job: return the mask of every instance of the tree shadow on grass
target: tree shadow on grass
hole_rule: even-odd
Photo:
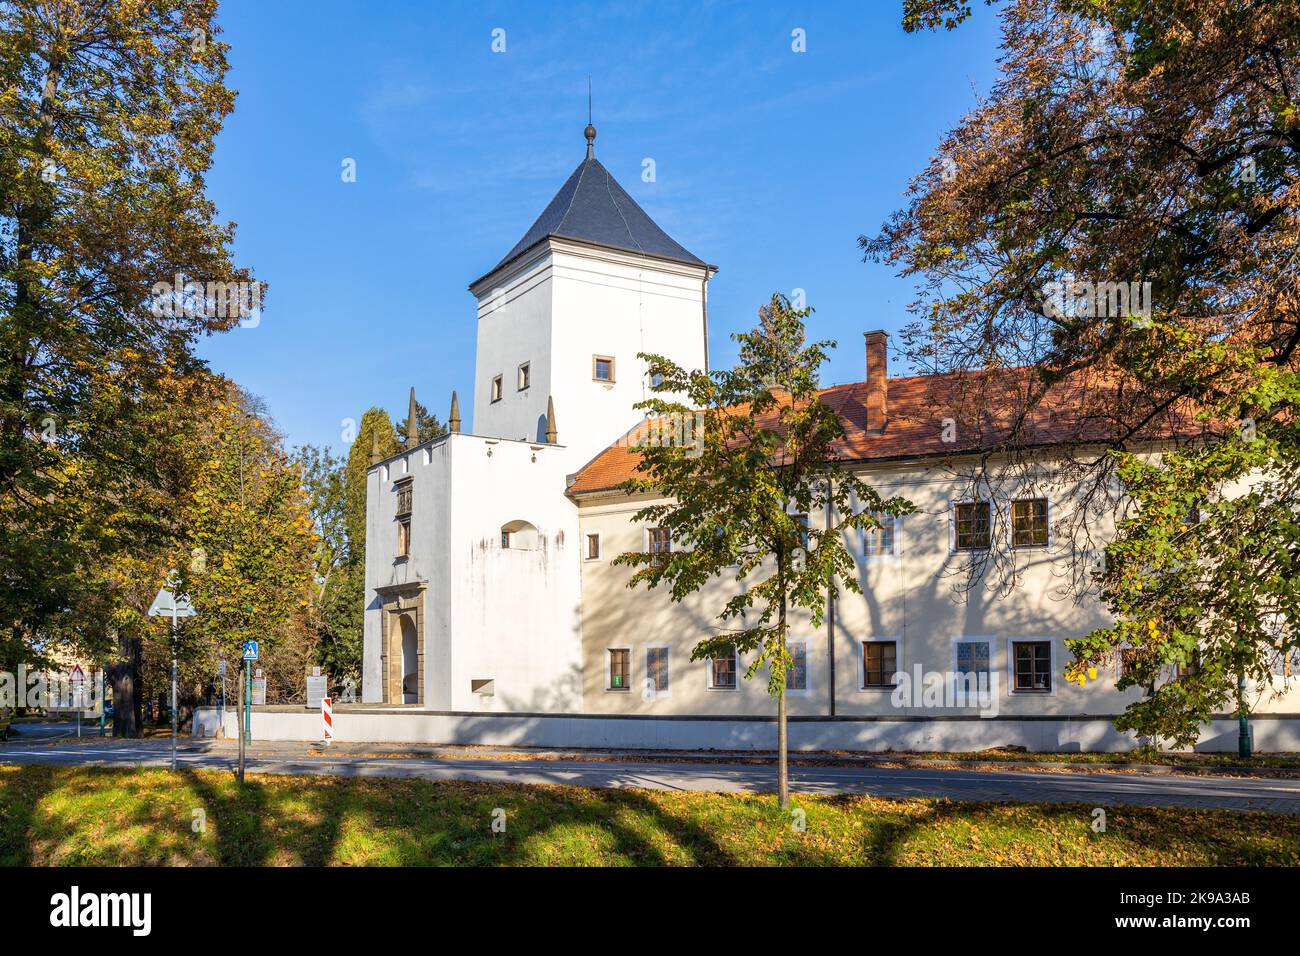
[[[708,828],[669,811],[644,792],[633,790],[590,790],[571,787],[371,778],[348,787],[345,780],[321,789],[316,799],[334,805],[320,813],[329,823],[314,861],[378,865],[580,865],[620,863],[642,866],[677,864],[730,865],[734,861]],[[346,834],[340,843],[342,807],[345,800],[348,819]],[[328,851],[324,845],[327,839],[334,843]]]
[[[26,764],[0,774],[0,866],[29,866],[43,862],[32,857],[38,837],[37,809],[43,797],[56,787],[57,770],[53,767]]]
[[[252,866],[265,865],[271,857],[272,844],[266,824],[268,808],[268,800],[263,782],[249,779],[242,787],[232,782],[227,789],[220,789],[213,784],[219,778],[214,775],[183,768],[180,772],[204,805],[208,826],[215,826],[217,859],[221,866]]]

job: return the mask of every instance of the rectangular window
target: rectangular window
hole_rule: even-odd
[[[895,520],[894,516],[881,512],[874,516],[881,526],[877,529],[864,530],[864,554],[868,556],[882,556],[894,554],[895,528]]]
[[[710,686],[714,689],[736,689],[736,681],[737,667],[736,654],[733,649],[729,654],[712,658],[710,664],[711,681]]]
[[[410,546],[411,526],[410,517],[406,516],[398,520],[398,542],[397,557],[407,557],[410,553]]]
[[[586,534],[586,560],[598,560],[601,555],[601,539],[599,533]]]
[[[991,660],[990,645],[988,641],[958,641],[956,645],[956,654],[955,669],[958,676],[963,679],[968,675],[974,677],[969,686],[977,688],[989,686]]]
[[[787,643],[787,647],[792,659],[792,663],[786,674],[787,690],[798,691],[807,690],[807,644],[802,641]]]
[[[954,504],[955,549],[959,551],[968,551],[989,550],[991,542],[990,503],[986,502],[968,502]]]
[[[511,532],[502,529],[501,534],[501,538],[500,542],[503,549],[507,549],[511,547]]]
[[[610,383],[614,382],[614,359],[610,356],[593,356],[593,380],[599,382]]]
[[[625,648],[608,649],[609,669],[609,680],[608,689],[613,690],[625,691],[630,689],[630,650]]]
[[[403,480],[397,485],[396,492],[396,516],[403,516],[410,515],[412,511],[412,487],[413,479],[409,478]]]
[[[662,386],[664,379],[663,373],[655,372],[650,375],[650,383],[652,390],[657,390]]]
[[[896,641],[863,641],[862,646],[863,674],[863,687],[893,687],[895,683],[894,676],[897,670],[896,663]]]
[[[648,529],[648,543],[650,553],[655,556],[653,560],[656,566],[662,565],[666,560],[665,556],[671,552],[671,533],[668,528],[655,527]]]
[[[494,403],[502,400],[502,387],[503,377],[499,375],[493,378],[491,385],[491,393],[490,400]]]
[[[805,513],[793,515],[794,520],[797,525],[801,526],[800,536],[800,544],[805,550],[808,549],[810,539],[808,530],[809,528],[809,516]]]
[[[1118,656],[1118,665],[1119,676],[1123,677],[1133,671],[1139,660],[1139,652],[1137,648],[1125,647],[1120,649]]]
[[[670,688],[669,659],[669,647],[647,647],[646,654],[646,678],[653,690],[658,693],[666,693]]]
[[[1049,531],[1048,526],[1048,501],[1044,498],[1014,500],[1012,504],[1012,542],[1014,547],[1042,547],[1048,544]]]
[[[1051,657],[1051,643],[1047,641],[1017,641],[1012,643],[1014,668],[1014,681],[1013,688],[1016,692],[1033,693],[1048,693],[1052,690]]]
[[[530,363],[522,363],[518,369],[518,379],[517,386],[518,390],[527,390],[530,386]]]

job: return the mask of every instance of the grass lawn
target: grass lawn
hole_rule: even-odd
[[[1091,806],[956,803],[938,800],[882,800],[865,797],[800,797],[794,802],[806,817],[806,831],[796,831],[793,815],[779,815],[773,797],[328,777],[252,776],[242,794],[229,773],[27,766],[0,768],[0,865],[1024,865],[1300,865],[1300,816],[1109,807],[1105,833],[1092,832]],[[493,832],[493,819],[504,819],[505,832]]]

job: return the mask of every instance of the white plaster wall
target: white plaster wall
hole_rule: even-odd
[[[776,745],[776,722],[742,717],[661,718],[535,714],[397,713],[334,711],[333,720],[334,739],[339,742],[378,742],[564,748],[606,748],[660,750],[774,750]],[[1097,718],[999,719],[793,719],[789,725],[790,750],[901,751],[973,752],[996,746],[1022,746],[1037,752],[1123,752],[1135,749],[1133,736],[1117,732],[1107,720]],[[255,740],[306,741],[321,740],[322,722],[320,714],[252,711],[252,734]],[[1283,753],[1300,751],[1300,718],[1253,719],[1256,753]],[[1218,718],[1207,725],[1194,749],[1199,752],[1234,753],[1237,748],[1237,722]],[[214,737],[222,718],[217,708],[197,708],[193,734],[197,737]],[[237,714],[230,708],[225,713],[224,736],[234,739],[238,732]]]
[[[642,352],[664,354],[689,370],[705,367],[704,288],[706,269],[551,238],[532,259],[485,278],[472,289],[478,301],[478,341],[473,432],[478,435],[536,439],[548,396],[553,397],[559,442],[565,446],[569,473],[577,470],[645,416],[632,406],[649,395],[645,363],[635,357]],[[615,359],[615,381],[611,384],[593,381],[592,364],[595,354]],[[516,390],[518,364],[531,362],[531,386],[525,394]],[[503,400],[490,402],[491,380],[498,374],[503,376]]]
[[[987,638],[998,682],[997,713],[1002,716],[1115,716],[1142,693],[1139,689],[1117,690],[1118,664],[1103,668],[1083,687],[1065,683],[1062,673],[1071,656],[1064,642],[1107,624],[1110,618],[1094,591],[1077,599],[1067,590],[1072,569],[1087,557],[1076,554],[1065,540],[1055,540],[1047,548],[1013,552],[1019,577],[1005,594],[992,574],[965,591],[964,556],[950,551],[951,501],[964,495],[966,484],[944,465],[917,463],[866,468],[860,475],[886,496],[903,495],[920,509],[900,522],[898,557],[862,557],[860,540],[845,542],[857,556],[858,595],[845,590],[836,604],[835,661],[835,714],[859,716],[936,716],[962,713],[952,708],[898,707],[889,689],[862,688],[860,642],[877,637],[897,640],[897,667],[910,673],[918,663],[926,671],[951,671],[954,638]],[[582,562],[585,699],[588,712],[649,715],[766,715],[775,711],[763,673],[731,690],[709,689],[707,662],[689,660],[695,643],[718,628],[717,612],[740,585],[726,577],[675,604],[663,590],[626,589],[631,570],[611,563],[620,552],[645,549],[645,527],[631,519],[641,503],[621,497],[587,499],[581,506],[580,534],[601,534],[602,559]],[[796,716],[830,713],[828,633],[796,617],[791,636],[808,640],[808,691],[790,696],[790,713]],[[1052,694],[1013,693],[1008,642],[1015,639],[1050,639],[1055,650]],[[1248,688],[1256,713],[1300,713],[1300,678],[1276,678],[1266,685]],[[661,644],[670,646],[671,693],[651,695],[637,693],[645,677],[646,647]],[[606,689],[606,652],[615,647],[631,648],[631,693]],[[1065,489],[1048,479],[1034,493],[1064,508]],[[995,500],[1005,519],[1012,487],[1000,488]],[[1114,528],[1097,526],[1096,535],[1104,542]],[[823,515],[810,515],[812,527],[824,526]],[[1007,523],[995,518],[995,526],[1006,535]]]
[[[472,434],[535,441],[544,439],[545,428],[538,422],[547,409],[547,397],[552,386],[551,350],[553,301],[552,260],[549,249],[543,247],[538,253],[477,285],[477,324],[476,369]],[[517,388],[519,364],[530,363],[530,387],[524,391]],[[496,375],[502,375],[502,401],[491,401],[491,382]]]
[[[565,448],[534,443],[501,441],[465,435],[454,436],[451,493],[450,579],[447,599],[451,605],[451,706],[458,710],[578,710],[582,709],[577,516],[576,507],[563,494],[566,463]],[[516,520],[527,521],[538,529],[538,546],[534,551],[501,547],[501,526]],[[471,692],[471,680],[493,680],[495,695],[487,698]]]

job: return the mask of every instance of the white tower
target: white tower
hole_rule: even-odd
[[[707,369],[707,282],[717,270],[688,252],[654,223],[594,156],[595,128],[586,126],[587,155],[516,246],[492,270],[469,286],[479,304],[473,434],[544,442],[552,424],[570,472],[574,472],[633,427],[644,415],[633,406],[651,393],[646,366],[637,353],[661,353],[687,369]],[[548,399],[553,401],[555,422],[547,422]]]

